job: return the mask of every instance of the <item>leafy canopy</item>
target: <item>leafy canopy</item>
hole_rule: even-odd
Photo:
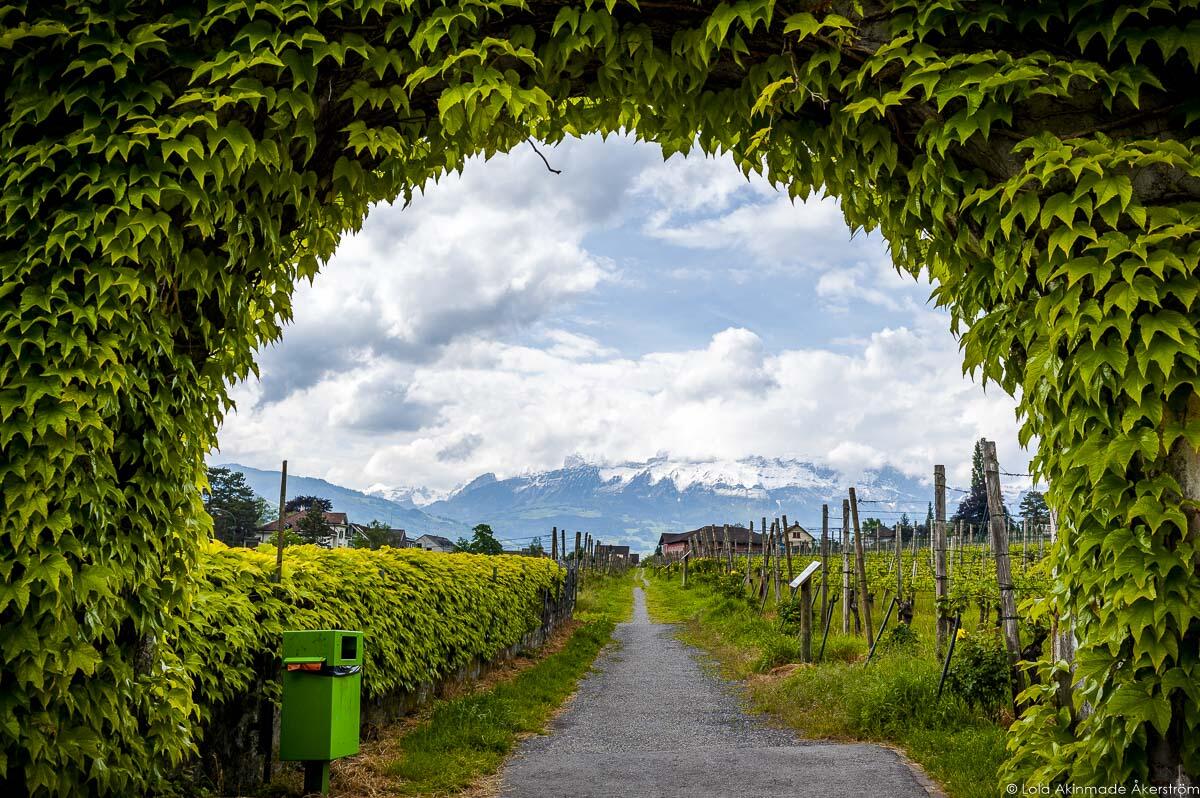
[[[492,529],[489,524],[480,523],[473,528],[473,534],[471,539],[459,538],[455,545],[455,551],[478,554],[493,555],[503,554],[503,547],[495,537]]]
[[[1032,469],[1049,483],[1048,501],[1062,519],[1052,600],[1026,609],[1070,624],[1080,642],[1076,680],[1088,714],[1057,706],[1047,677],[1013,728],[1010,781],[1163,784],[1200,772],[1197,538],[1200,527],[1200,332],[1197,328],[1200,197],[1197,0],[1025,0],[866,0],[820,3],[737,0],[688,4],[528,0],[188,0],[160,5],[20,0],[0,7],[0,347],[0,483],[8,511],[0,518],[5,689],[0,695],[0,788],[37,794],[141,793],[194,750],[191,697],[164,640],[175,639],[197,590],[196,557],[211,529],[199,492],[231,383],[253,375],[256,349],[278,338],[291,313],[291,291],[331,256],[341,235],[358,228],[372,202],[411,197],[433,179],[527,140],[628,131],[671,152],[727,152],[744,172],[761,172],[795,198],[823,190],[838,197],[850,226],[880,229],[900,270],[928,271],[962,341],[965,367],[1018,397],[1023,441],[1037,444]]]

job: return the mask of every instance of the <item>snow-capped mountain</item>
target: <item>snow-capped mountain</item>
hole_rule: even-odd
[[[819,529],[822,503],[830,503],[831,527],[840,524],[841,501],[851,483],[835,469],[800,460],[754,457],[733,461],[679,461],[663,455],[644,462],[596,465],[573,456],[559,469],[498,480],[494,473],[479,476],[444,499],[423,507],[428,513],[472,522],[485,521],[511,539],[546,534],[552,526],[589,532],[607,542],[626,544],[643,551],[652,549],[661,531],[681,531],[709,523],[747,523],[784,514],[808,527]],[[875,513],[892,522],[905,510],[914,520],[924,519],[926,503],[932,499],[932,486],[890,468],[868,472],[855,483],[865,516]]]
[[[636,551],[651,552],[662,532],[682,531],[706,524],[754,522],[757,530],[764,516],[772,520],[783,515],[817,533],[821,527],[821,504],[828,504],[834,537],[841,522],[842,501],[851,485],[856,488],[862,518],[877,517],[890,526],[906,511],[911,521],[922,522],[933,493],[931,479],[914,478],[890,467],[868,471],[852,479],[833,468],[798,459],[751,457],[735,460],[688,461],[661,455],[644,462],[596,463],[572,455],[561,468],[501,479],[487,472],[446,495],[420,487],[397,487],[378,484],[363,492],[300,476],[289,476],[289,494],[307,493],[332,499],[336,509],[348,512],[352,521],[364,523],[374,518],[405,527],[413,537],[429,532],[458,538],[477,523],[489,523],[507,548],[518,548],[539,535],[547,545],[550,528],[584,531],[607,543],[630,545]],[[279,474],[233,465],[229,466],[245,472],[254,490],[267,497],[277,490]],[[1005,484],[1006,501],[1014,508],[1022,492],[1017,485]],[[952,514],[963,494],[952,490],[948,497],[948,511]]]
[[[377,496],[405,507],[411,508],[425,506],[448,496],[450,492],[415,486],[391,486],[378,483],[367,488],[364,493],[369,496]]]

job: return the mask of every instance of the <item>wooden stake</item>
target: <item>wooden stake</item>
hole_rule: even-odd
[[[868,644],[873,645],[874,638],[872,625],[871,610],[865,568],[865,555],[863,550],[861,529],[855,488],[851,487],[849,491],[849,500],[854,530],[858,580],[858,604],[861,608]]]
[[[558,559],[558,532],[557,527],[552,527],[552,549],[551,556],[552,560],[557,561]]]
[[[949,585],[947,568],[946,545],[946,481],[944,465],[934,465],[935,498],[933,538],[935,575],[935,602],[937,610],[937,652],[940,657],[945,648],[950,629],[951,620],[947,605]]]
[[[801,650],[800,654],[801,662],[808,663],[812,661],[811,645],[812,641],[812,618],[811,614],[812,602],[812,577],[804,581],[800,588],[801,616]]]
[[[746,572],[744,584],[752,584],[751,575],[751,557],[754,528],[754,523],[752,519],[749,523],[749,528],[746,553]]]
[[[725,571],[728,573],[732,572],[733,562],[731,544],[729,532],[729,526],[726,522],[723,526],[722,546],[723,544],[723,564],[726,565]]]
[[[989,516],[990,536],[995,555],[997,576],[1000,598],[1001,618],[1010,664],[1015,713],[1019,716],[1019,708],[1015,698],[1022,691],[1023,679],[1017,664],[1022,656],[1008,544],[1008,530],[999,477],[999,470],[994,442],[982,440]]]
[[[897,601],[903,601],[903,557],[902,534],[901,524],[897,523],[893,527],[894,534],[895,556],[897,568],[897,584],[896,593]]]
[[[770,561],[771,551],[773,547],[773,538],[775,530],[774,525],[771,525],[770,530],[764,537],[764,547],[762,569],[761,600],[760,612],[765,611],[765,607],[769,596],[771,580]],[[766,528],[766,519],[763,517],[764,529]]]
[[[852,591],[851,586],[850,550],[848,543],[849,517],[849,501],[843,499],[841,528],[842,568],[842,633],[847,636],[850,632],[850,615]]]
[[[825,619],[828,613],[829,583],[829,521],[828,504],[822,504],[822,522],[821,545],[822,569],[821,602],[821,618]]]
[[[773,567],[772,571],[774,590],[774,595],[776,606],[780,601],[780,560],[778,548],[782,539],[782,532],[777,519],[776,524],[776,537],[774,543],[775,547],[773,553]]]
[[[786,555],[787,580],[789,584],[794,578],[792,559],[792,548],[787,519],[786,515],[783,515],[782,536],[783,543],[785,547]]]

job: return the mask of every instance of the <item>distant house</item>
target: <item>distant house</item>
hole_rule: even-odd
[[[454,552],[455,544],[445,537],[429,534],[425,534],[415,539],[412,544],[414,548],[420,548],[428,551],[447,552]]]
[[[340,512],[323,512],[324,519],[330,530],[330,548],[340,548],[349,546],[357,532],[357,527],[349,524],[346,513]],[[260,527],[256,530],[260,543],[271,542],[282,523],[282,528],[286,530],[296,530],[306,511],[297,511],[285,515],[282,520],[273,521]]]
[[[596,560],[602,562],[606,560],[611,561],[621,560],[628,561],[630,557],[630,549],[628,545],[622,546],[603,544],[594,546],[594,555]]]
[[[680,558],[688,549],[690,545],[698,549],[703,539],[711,541],[714,534],[718,546],[724,546],[726,527],[722,525],[710,525],[686,532],[678,533],[665,533],[660,535],[659,544],[663,556],[669,558]],[[748,548],[754,553],[762,553],[763,543],[761,534],[751,532],[746,527],[731,524],[728,528],[728,538],[735,553],[745,553]]]
[[[786,535],[786,540],[788,545],[793,553],[813,551],[816,547],[817,541],[815,537],[801,526],[797,523],[789,526]]]
[[[382,545],[394,548],[403,548],[407,547],[408,543],[406,530],[399,528],[387,528],[373,531],[375,535],[382,538]],[[350,537],[351,543],[357,537],[364,534],[369,527],[363,525],[351,524]]]

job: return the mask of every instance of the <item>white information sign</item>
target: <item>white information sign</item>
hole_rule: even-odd
[[[790,582],[790,587],[794,589],[798,588],[821,567],[821,562],[813,560],[805,569]]]

